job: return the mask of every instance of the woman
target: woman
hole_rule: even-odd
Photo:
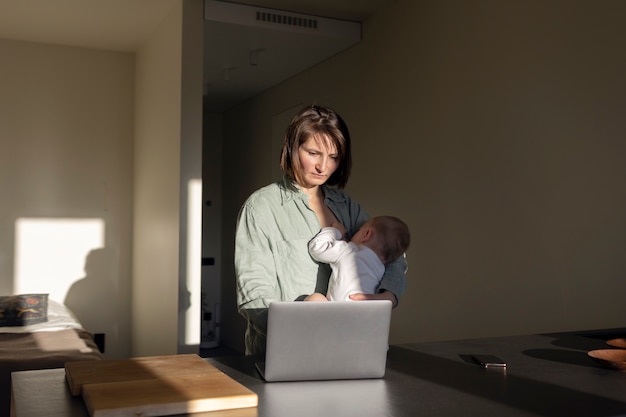
[[[342,190],[347,183],[351,169],[351,147],[348,129],[341,117],[330,108],[314,105],[303,109],[295,116],[287,130],[282,150],[280,162],[284,175],[281,180],[255,191],[245,202],[239,214],[235,243],[235,266],[239,312],[247,319],[246,339],[246,355],[264,354],[267,323],[267,308],[271,302],[302,300],[312,293],[326,293],[331,270],[327,264],[316,263],[309,254],[307,244],[322,227],[339,225],[348,240],[369,217],[365,210]],[[387,266],[377,294],[352,294],[352,300],[387,299],[396,305],[406,286],[406,262],[403,257]]]

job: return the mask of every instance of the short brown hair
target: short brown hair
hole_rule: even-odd
[[[350,135],[346,124],[338,113],[327,107],[312,105],[304,108],[294,117],[287,129],[280,157],[280,165],[283,172],[293,180],[300,183],[302,171],[298,154],[299,147],[312,137],[316,137],[328,140],[336,147],[339,164],[336,170],[330,177],[326,183],[341,188],[345,187],[350,176],[352,164]]]
[[[372,227],[380,237],[380,248],[386,264],[394,261],[404,254],[410,245],[410,232],[408,227],[405,222],[396,217],[390,216],[377,216],[371,218],[369,221]]]

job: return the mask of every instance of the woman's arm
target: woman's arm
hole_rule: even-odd
[[[276,273],[269,242],[263,230],[262,219],[257,218],[252,207],[244,205],[239,214],[236,231],[234,260],[237,288],[237,302],[240,313],[260,331],[264,333],[266,326],[266,315],[264,311],[271,301],[275,301],[279,298],[276,292],[277,284],[271,280],[276,281]]]
[[[405,255],[403,255],[393,262],[386,265],[384,274],[378,289],[379,294],[387,292],[391,292],[395,298],[394,307],[396,306],[399,300],[406,290],[407,283],[406,278],[406,274],[408,267]]]

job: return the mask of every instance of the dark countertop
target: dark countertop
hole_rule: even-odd
[[[607,348],[605,340],[613,334],[626,335],[626,328],[609,331],[565,333],[404,344],[390,347],[385,378],[374,380],[288,382],[265,383],[258,375],[251,358],[237,356],[206,359],[259,395],[259,408],[193,415],[214,417],[349,416],[433,416],[482,416],[605,417],[626,416],[626,373],[602,367],[586,355],[589,350]],[[80,398],[69,397],[64,379],[64,369],[43,371],[29,371],[14,373],[15,417],[52,416],[88,416]],[[507,361],[507,369],[483,368],[470,359],[472,354],[493,354]]]

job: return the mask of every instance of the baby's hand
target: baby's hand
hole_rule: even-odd
[[[337,229],[341,232],[342,238],[345,239],[346,237],[347,230],[345,228],[341,223],[337,222],[332,222],[331,225],[331,227],[333,227]]]

